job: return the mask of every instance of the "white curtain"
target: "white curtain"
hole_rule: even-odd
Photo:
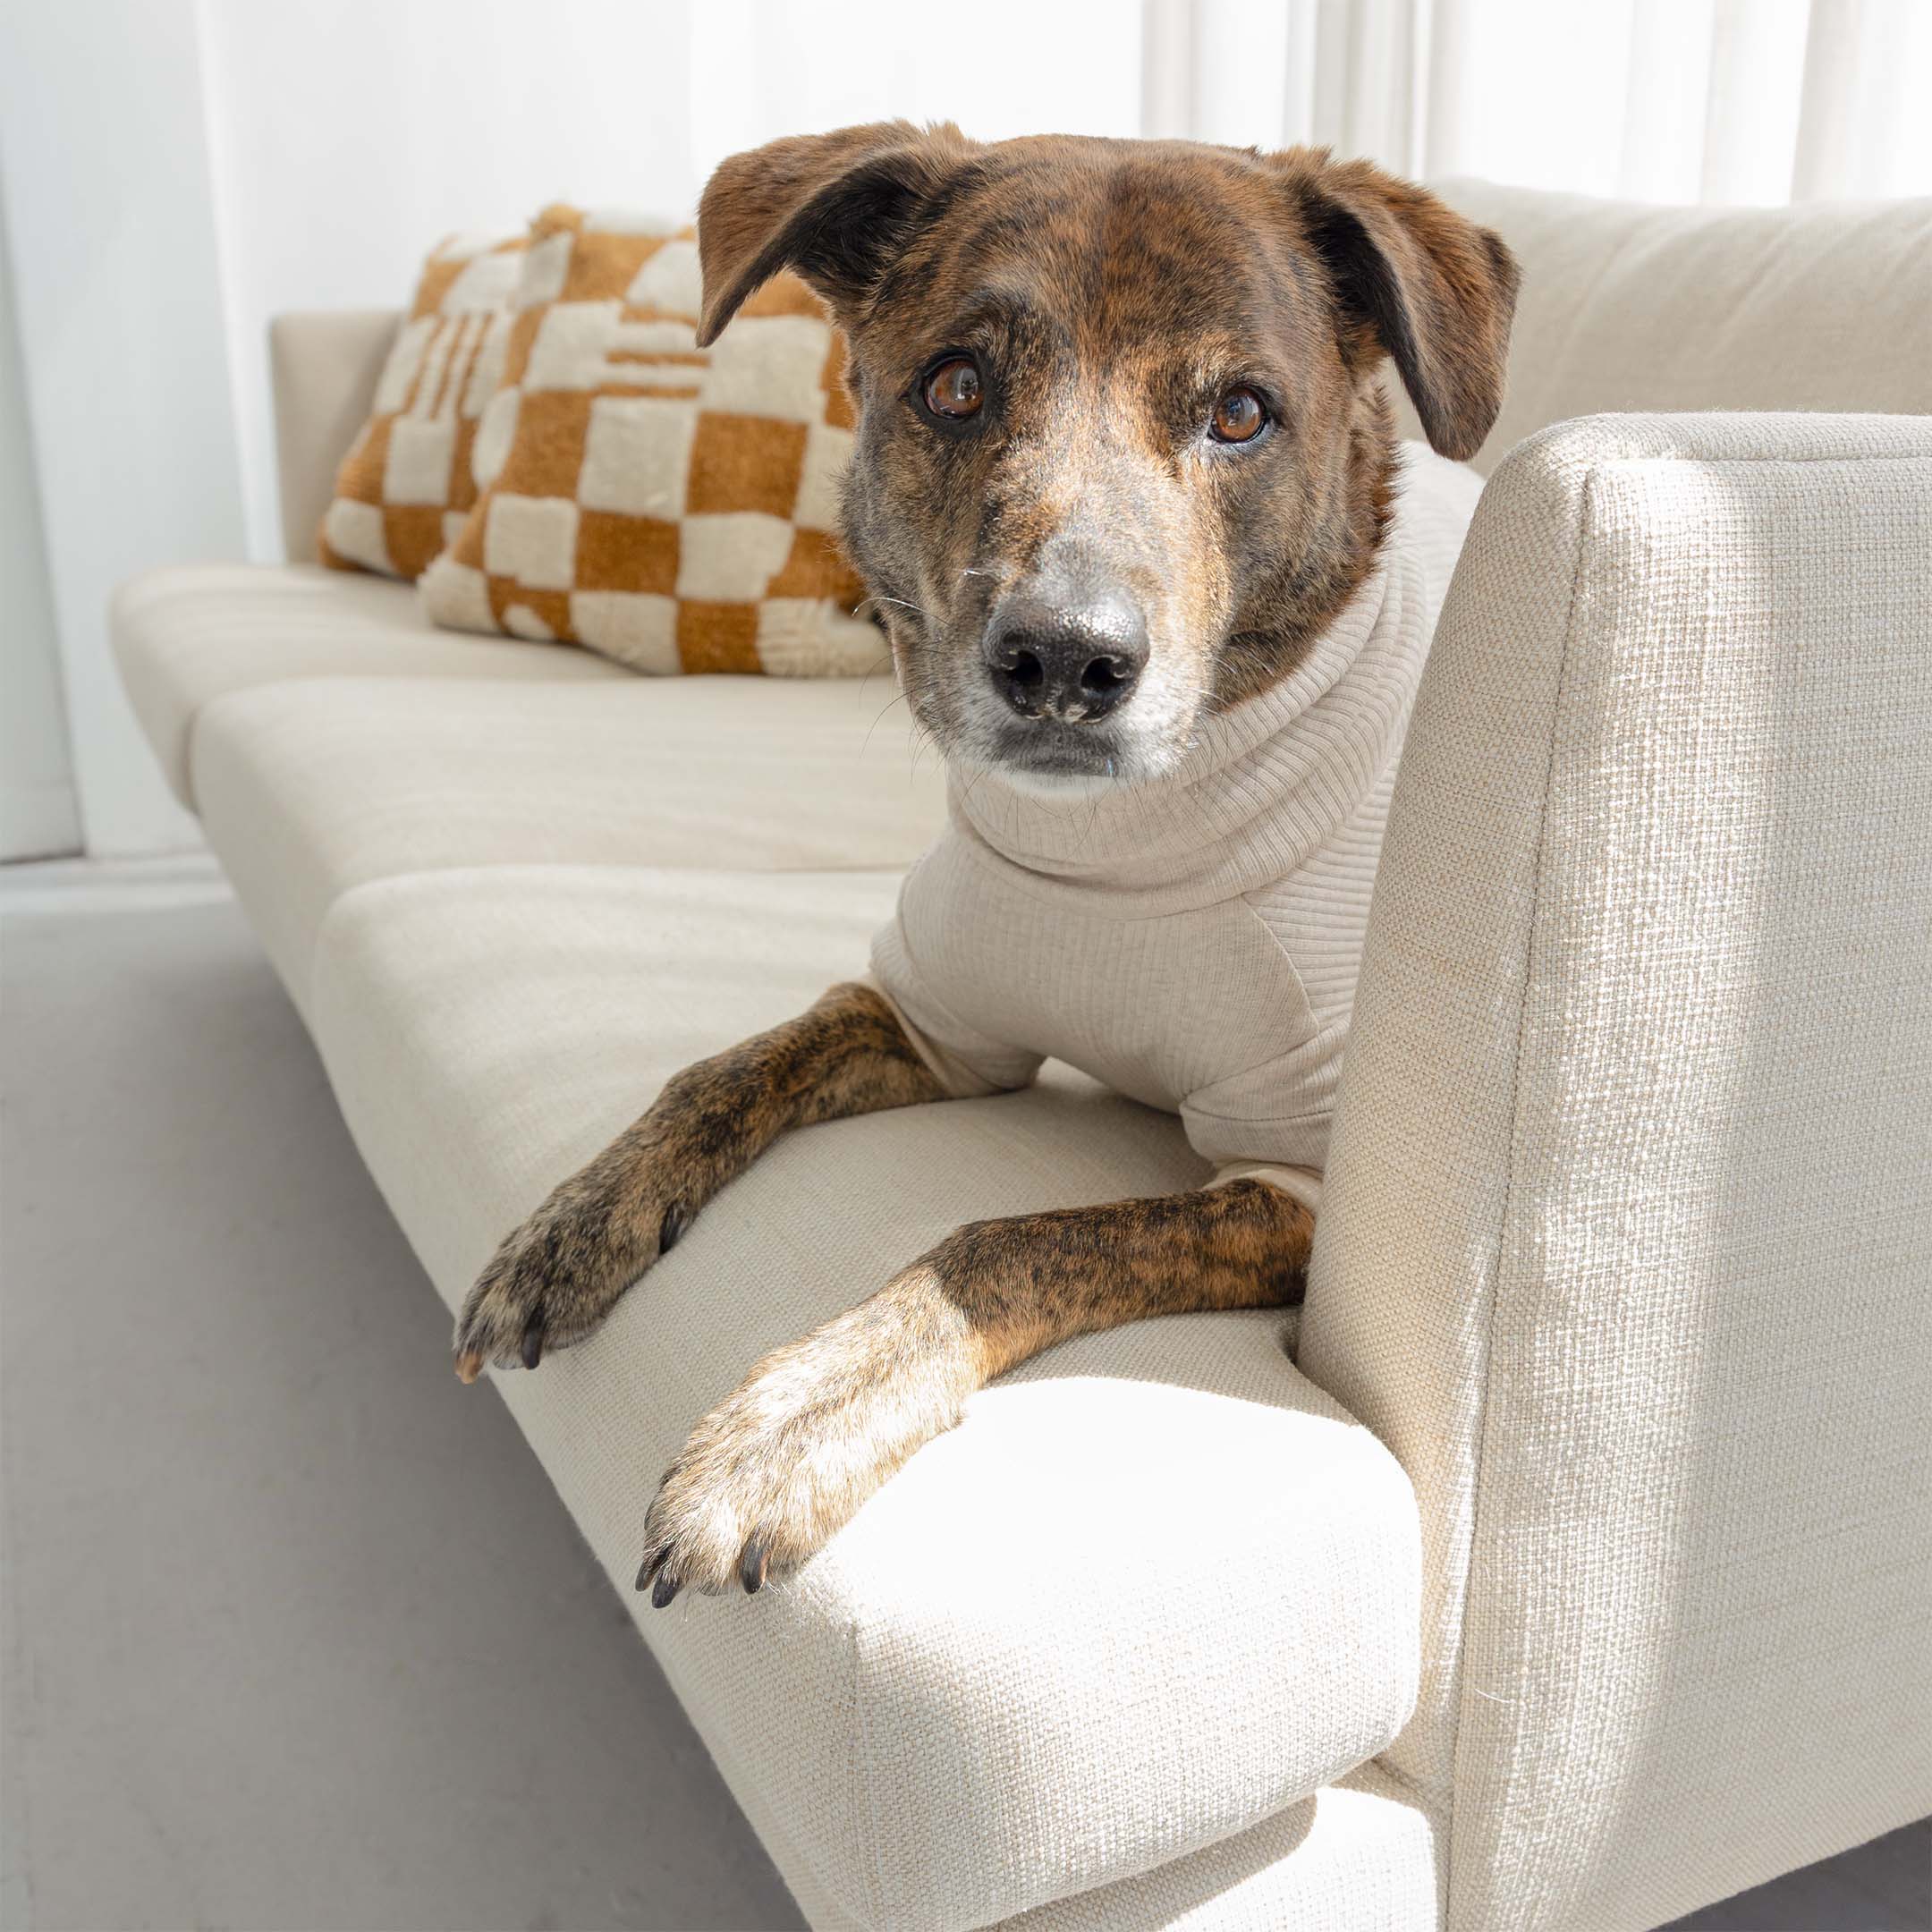
[[[1146,131],[1244,144],[1324,143],[1425,179],[1467,174],[1535,187],[1658,201],[1754,203],[1932,193],[1932,4],[1924,0],[1147,0],[1147,44],[1161,55],[1147,71]]]

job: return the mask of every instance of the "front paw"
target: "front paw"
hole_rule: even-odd
[[[709,1595],[736,1584],[750,1594],[814,1554],[919,1445],[956,1424],[976,1377],[963,1323],[924,1271],[915,1269],[866,1303],[762,1360],[735,1393],[701,1420],[667,1472],[646,1520],[646,1553],[636,1580],[661,1609],[687,1587]]]
[[[566,1345],[593,1332],[640,1271],[674,1243],[688,1218],[682,1207],[620,1199],[578,1181],[561,1188],[503,1241],[470,1292],[459,1319],[453,1342],[458,1377],[473,1383],[485,1365],[538,1367],[546,1350]]]

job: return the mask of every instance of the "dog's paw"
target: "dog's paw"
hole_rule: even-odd
[[[560,1190],[503,1241],[469,1293],[457,1325],[453,1345],[459,1377],[473,1382],[486,1364],[537,1368],[546,1352],[579,1340],[597,1328],[636,1276],[674,1242],[686,1223],[682,1208],[626,1201],[621,1207],[592,1190],[572,1185]],[[638,1252],[637,1230],[641,1227],[647,1237],[643,1252]]]
[[[912,1270],[870,1301],[761,1361],[738,1390],[699,1422],[663,1481],[646,1521],[646,1552],[636,1581],[661,1609],[686,1589],[711,1594],[736,1586],[751,1594],[815,1554],[917,1447],[956,1424],[975,1377],[964,1324],[923,1270]]]

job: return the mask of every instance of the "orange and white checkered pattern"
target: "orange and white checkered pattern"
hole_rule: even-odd
[[[885,661],[885,642],[876,626],[854,614],[866,592],[835,538],[839,481],[851,454],[852,412],[842,382],[844,344],[815,296],[790,274],[767,284],[708,351],[696,346],[701,280],[693,234],[642,217],[552,208],[533,225],[510,332],[503,386],[487,406],[473,454],[480,496],[460,534],[421,580],[428,614],[445,626],[583,643],[647,673],[740,672],[799,675],[861,674]]]
[[[510,302],[519,282],[528,241],[479,242],[452,238],[432,250],[379,382],[371,416],[343,463],[320,535],[321,559],[329,565],[416,579],[460,532],[476,499],[470,450],[485,406],[502,383],[513,317]]]

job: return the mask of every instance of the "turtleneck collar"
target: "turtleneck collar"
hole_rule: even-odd
[[[1063,801],[1019,789],[996,770],[953,774],[948,805],[953,827],[990,862],[1015,875],[1014,883],[1042,894],[1105,892],[1113,912],[1138,916],[1192,910],[1256,889],[1296,872],[1363,801],[1395,756],[1428,639],[1431,612],[1418,572],[1403,567],[1399,546],[1387,546],[1369,576],[1292,671],[1267,691],[1199,724],[1193,746],[1172,772],[1158,777]]]

